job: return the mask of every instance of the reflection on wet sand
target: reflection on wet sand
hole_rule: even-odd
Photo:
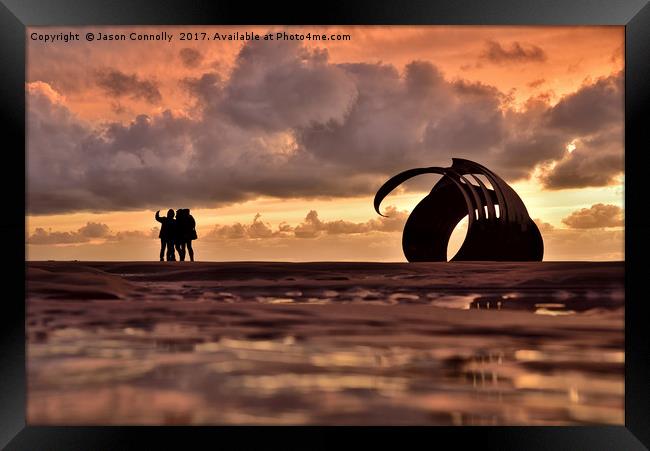
[[[458,289],[430,284],[433,278],[457,286],[451,268],[441,275],[425,266],[405,265],[399,268],[330,268],[332,281],[308,264],[289,267],[291,287],[280,276],[244,285],[236,272],[225,277],[214,268],[214,277],[191,270],[154,282],[168,267],[142,264],[122,274],[118,264],[75,264],[31,263],[28,302],[28,423],[33,424],[412,424],[471,425],[514,424],[545,425],[602,423],[623,425],[623,302],[618,267],[578,266],[573,282],[545,287],[540,278],[555,278],[552,266],[527,267],[529,280],[522,276],[517,285],[487,284],[492,273]],[[91,271],[93,284],[85,284],[84,291],[111,292],[117,299],[76,297],[63,295],[76,274]],[[601,285],[598,296],[588,295],[589,276],[595,272]],[[252,271],[257,263],[248,263],[239,272]],[[557,268],[567,280],[566,267]],[[437,276],[415,278],[429,272]],[[385,279],[403,281],[395,285]]]

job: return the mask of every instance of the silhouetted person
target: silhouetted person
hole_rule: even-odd
[[[195,228],[196,223],[193,217],[190,213],[190,209],[180,209],[177,211],[176,234],[177,239],[175,243],[181,261],[185,261],[186,250],[189,254],[190,260],[194,262],[194,252],[192,246],[192,240],[197,239],[197,234]]]
[[[156,212],[155,219],[162,224],[159,235],[161,242],[160,261],[163,261],[166,252],[167,261],[175,261],[174,240],[176,233],[176,222],[174,218],[174,209],[169,209],[166,217],[159,217],[159,210]]]
[[[183,215],[183,209],[177,209],[176,212],[176,223],[174,239],[174,244],[175,248],[179,255],[179,260],[184,262],[185,258],[185,249],[183,236],[183,232],[185,227]]]

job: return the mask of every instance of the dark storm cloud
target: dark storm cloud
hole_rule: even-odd
[[[440,117],[428,122],[424,136],[424,141],[426,146],[443,152],[473,154],[480,152],[485,149],[493,148],[503,141],[506,130],[506,124],[499,107],[502,99],[501,93],[495,88],[478,83],[471,83],[461,80],[451,84],[454,102]]]
[[[619,206],[599,203],[593,205],[589,208],[585,208],[575,211],[561,221],[570,228],[582,229],[589,229],[611,227],[618,227],[623,226],[623,211]]]
[[[224,97],[218,106],[241,128],[260,128],[268,131],[281,130],[317,123],[325,123],[329,121],[342,121],[347,110],[354,99],[355,85],[348,75],[338,67],[328,63],[328,55],[326,50],[307,51],[297,43],[281,43],[253,43],[244,47],[239,55],[229,81],[224,90]]]
[[[546,113],[548,128],[575,137],[575,151],[564,154],[551,169],[544,170],[541,177],[542,184],[549,189],[577,188],[588,186],[601,186],[614,183],[624,169],[624,153],[623,74],[621,72],[615,75],[597,80],[594,84],[584,86],[574,94],[568,95]]]
[[[391,64],[331,64],[326,51],[304,49],[298,44],[249,42],[241,50],[230,78],[223,80],[211,71],[179,81],[195,100],[191,117],[167,111],[151,116],[139,115],[127,123],[110,123],[92,127],[75,117],[62,102],[37,85],[28,90],[28,207],[31,214],[152,208],[156,210],[167,205],[214,206],[247,200],[262,195],[283,198],[337,197],[372,194],[393,173],[417,166],[450,165],[452,156],[477,160],[510,181],[529,177],[535,167],[542,165],[542,182],[550,189],[610,184],[622,170],[622,73],[588,83],[552,107],[542,98],[531,99],[521,110],[509,109],[509,97],[492,86],[463,80],[449,80],[429,61],[413,61],[401,72]],[[417,181],[426,189],[432,181],[424,177]],[[575,151],[568,153],[567,144],[575,142]],[[222,233],[243,233],[233,229]]]
[[[599,79],[592,84],[585,85],[578,91],[563,98],[547,112],[549,127],[577,134],[590,134],[613,125],[622,126],[624,106],[623,87],[623,80],[622,73]]]
[[[222,91],[221,80],[218,74],[214,73],[206,73],[197,78],[187,78],[181,81],[181,84],[200,102],[200,106],[208,106],[217,104]]]
[[[184,48],[179,51],[179,56],[184,66],[188,68],[194,68],[200,65],[203,59],[203,55],[197,50],[190,48]]]
[[[517,177],[538,164],[542,167],[540,181],[546,189],[560,189],[610,185],[617,182],[617,178],[624,170],[623,72],[620,72],[584,85],[577,91],[564,97],[554,106],[549,108],[545,102],[531,100],[525,111],[519,114],[508,114],[512,138],[505,142],[499,158],[499,165],[507,166],[505,174]],[[569,144],[574,145],[574,150],[568,151]]]
[[[522,44],[516,41],[511,43],[509,46],[504,46],[500,43],[495,41],[487,41],[485,51],[481,54],[481,58],[497,64],[515,62],[542,62],[546,60],[547,56],[544,50],[538,46],[530,44]]]
[[[101,69],[96,72],[96,82],[98,86],[105,90],[108,95],[118,97],[127,96],[134,99],[141,99],[153,104],[159,103],[162,99],[156,83],[154,81],[141,79],[135,74],[126,74],[118,70],[112,69]]]
[[[624,157],[621,150],[623,137],[622,133],[619,133],[616,140],[609,149],[590,145],[590,140],[586,140],[584,144],[579,143],[577,149],[558,162],[550,169],[543,169],[540,180],[546,189],[556,189],[579,188],[591,186],[604,186],[616,183],[618,176],[624,171]]]
[[[378,64],[357,64],[344,66],[357,85],[357,97],[342,123],[332,122],[300,128],[297,137],[302,147],[321,159],[355,171],[363,170],[383,176],[416,165],[449,164],[451,156],[476,157],[484,160],[493,146],[499,143],[503,136],[505,124],[499,107],[501,95],[495,88],[463,81],[447,82],[434,65],[428,62],[416,61],[406,66],[403,77],[392,67]]]

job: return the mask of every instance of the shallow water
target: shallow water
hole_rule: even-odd
[[[29,263],[28,268],[28,423],[33,424],[424,424],[428,425],[557,424],[624,423],[623,263],[544,263],[392,264],[330,263],[306,264],[255,263],[179,264],[109,263]]]

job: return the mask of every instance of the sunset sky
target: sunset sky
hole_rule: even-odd
[[[31,260],[156,260],[159,252],[154,211],[191,207],[199,238],[194,244],[197,260],[268,260],[291,261],[344,260],[405,261],[401,247],[401,231],[410,211],[438,180],[438,176],[419,176],[388,197],[381,208],[389,218],[378,217],[372,206],[373,195],[386,178],[413,167],[451,165],[451,157],[469,158],[490,168],[513,186],[538,224],[545,242],[545,260],[623,260],[624,27],[494,27],[488,26],[268,27],[127,27],[29,28],[27,34],[27,257]],[[349,34],[348,41],[180,41],[180,32],[235,33],[266,32]],[[173,36],[172,41],[85,41],[87,32],[155,34],[165,31]],[[47,42],[29,39],[32,33],[53,34],[79,32],[80,42]],[[464,234],[460,225],[450,244],[450,254],[461,244]]]

